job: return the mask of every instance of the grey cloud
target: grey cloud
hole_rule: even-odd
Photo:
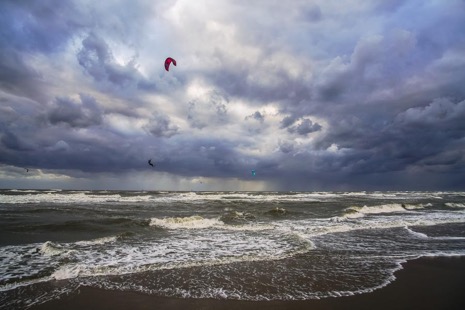
[[[228,114],[227,105],[229,101],[228,97],[218,91],[211,91],[197,99],[191,101],[188,105],[188,111],[187,118],[190,123],[192,127],[200,129],[207,127],[211,125],[216,125],[224,123],[229,121]]]
[[[263,123],[265,119],[265,116],[258,111],[255,112],[251,115],[245,117],[245,120],[252,119],[259,121],[261,123]]]
[[[324,143],[323,149],[335,142],[340,148],[346,148],[351,151],[335,161],[339,167],[353,174],[382,173],[393,171],[404,171],[410,167],[416,167],[421,170],[426,167],[430,169],[433,164],[442,165],[446,162],[450,164],[440,169],[452,172],[464,170],[463,160],[456,156],[457,152],[465,146],[461,140],[465,135],[465,126],[462,121],[465,114],[465,101],[454,103],[448,99],[438,99],[427,105],[408,109],[393,117],[390,122],[376,124],[365,123],[361,119],[332,124],[332,129],[323,139]]]
[[[250,170],[246,168],[248,164],[243,158],[235,149],[234,145],[223,139],[196,139],[194,140],[184,140],[172,151],[167,163],[173,169],[187,175],[221,176],[236,177],[243,175],[245,172]]]
[[[294,143],[287,141],[279,141],[279,147],[280,151],[286,154],[291,153],[293,152],[295,148]]]
[[[250,74],[252,70],[257,70],[257,68],[243,69],[245,68],[236,68],[235,65],[226,63],[221,73],[216,72],[212,73],[206,73],[206,77],[216,86],[230,96],[232,96],[251,99],[251,104],[255,104],[260,105],[268,101],[275,101],[279,100],[295,102],[296,98],[304,99],[310,97],[310,90],[305,81],[299,78],[295,78],[289,77],[287,73],[280,71],[263,73],[274,77],[278,81],[276,85],[268,86],[262,85],[257,81],[247,81],[246,77]]]
[[[313,123],[310,119],[305,118],[301,119],[299,124],[293,126],[289,126],[293,124],[297,121],[297,120],[291,117],[288,117],[284,118],[281,124],[281,128],[287,128],[288,132],[293,133],[297,133],[297,134],[305,136],[313,132],[320,131],[322,127],[321,125],[317,123]]]
[[[376,1],[375,4],[375,10],[379,10],[383,12],[384,11],[385,12],[392,13],[401,8],[404,4],[408,3],[408,1],[406,0],[398,0],[384,1],[380,0],[382,1]]]
[[[465,119],[465,101],[463,101],[456,103],[447,98],[441,98],[435,100],[428,105],[423,107],[411,108],[402,113],[397,116],[396,122],[412,126],[420,126],[418,127],[433,126],[447,127],[449,128],[457,126],[457,127],[465,129],[465,122],[462,121]]]
[[[418,161],[417,165],[428,170],[435,172],[446,173],[450,172],[452,166],[456,172],[465,173],[465,156],[464,152],[458,149],[453,150],[446,150],[442,153],[437,155],[424,158]]]
[[[70,149],[71,149],[69,145],[66,141],[60,140],[52,146],[48,148],[47,149],[51,151],[55,151],[64,152],[70,151]]]
[[[148,131],[153,135],[157,137],[171,137],[176,134],[178,133],[179,129],[176,125],[172,125],[169,118],[165,116],[158,114],[154,114],[156,115],[153,115],[149,122],[149,124],[144,128]]]
[[[335,104],[367,100],[372,94],[386,92],[405,91],[405,81],[415,78],[417,73],[425,71],[427,60],[431,61],[423,50],[419,41],[418,34],[410,30],[399,28],[392,28],[381,34],[368,36],[360,38],[350,54],[338,55],[323,67],[321,73],[316,79],[312,93],[315,94],[314,99]]]
[[[86,127],[98,125],[102,124],[102,112],[95,99],[87,95],[81,94],[79,103],[69,98],[57,98],[48,112],[47,117],[49,121],[52,125],[62,124],[66,124],[72,127]]]
[[[304,19],[310,22],[316,22],[320,21],[323,17],[323,15],[320,6],[316,5],[312,5],[308,7],[303,8],[302,15]]]
[[[105,41],[98,37],[94,34],[90,34],[89,36],[82,41],[82,48],[77,55],[78,60],[80,65],[92,76],[98,81],[105,79],[107,76],[107,67],[112,60],[112,56],[108,46]]]
[[[0,45],[0,89],[4,90],[15,95],[28,97],[35,100],[44,100],[45,95],[41,89],[41,85],[43,84],[41,73],[28,65],[25,61],[23,55],[10,48],[4,48]]]
[[[145,155],[148,141],[129,141],[119,136],[113,135],[106,131],[71,131],[56,127],[51,127],[33,132],[23,132],[19,144],[27,147],[27,152],[9,148],[6,152],[0,152],[0,160],[4,163],[21,167],[26,166],[34,168],[58,170],[67,175],[79,177],[80,172],[111,172],[115,173],[128,170],[145,168],[146,162]],[[27,141],[34,140],[34,144]],[[12,141],[10,137],[10,146]]]
[[[188,115],[187,117],[192,127],[196,128],[201,129],[205,127],[209,124],[208,119],[203,119],[196,114],[196,103],[194,102],[190,102],[188,108]]]
[[[66,42],[71,39],[76,32],[90,23],[88,17],[72,1],[47,0],[41,1],[4,0],[0,4],[0,10],[1,14],[0,23],[0,46],[8,46],[15,49],[26,51],[38,51],[44,53],[55,52],[63,48]]]
[[[322,126],[317,123],[313,123],[311,120],[307,119],[303,119],[301,123],[299,125],[292,127],[288,128],[288,131],[297,133],[300,135],[307,135],[307,134],[321,130]]]
[[[3,146],[10,150],[17,151],[25,151],[30,150],[30,146],[28,146],[24,141],[23,143],[22,139],[13,133],[7,130],[6,131],[0,132],[1,142]]]
[[[281,124],[281,128],[286,128],[290,126],[296,122],[297,120],[297,118],[292,116],[286,116],[286,117],[282,119]]]
[[[114,58],[111,50],[105,40],[93,33],[90,33],[82,42],[82,48],[77,54],[77,58],[79,63],[82,67],[95,81],[103,83],[105,85],[110,85],[116,87],[115,90],[134,89],[139,88],[145,90],[152,90],[155,88],[155,84],[143,77],[136,67],[136,63],[134,58],[126,64],[122,65],[117,63]]]

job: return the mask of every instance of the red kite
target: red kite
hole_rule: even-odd
[[[169,57],[165,60],[164,67],[165,65],[165,70],[168,71],[169,71],[169,67],[171,63],[175,66],[176,66],[176,60],[170,57]]]

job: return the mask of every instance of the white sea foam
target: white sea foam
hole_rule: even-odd
[[[465,208],[465,204],[463,203],[445,203],[446,206],[450,208]]]
[[[157,218],[152,218],[150,222],[150,226],[155,226],[163,228],[172,230],[181,229],[203,229],[212,228],[224,230],[237,231],[258,231],[271,230],[275,228],[275,226],[271,224],[261,223],[239,224],[235,225],[226,225],[224,222],[217,218],[212,218],[210,219],[199,216],[191,216],[187,217],[179,217]]]
[[[412,235],[418,238],[423,239],[427,239],[429,238],[428,235],[427,235],[423,233],[417,232],[408,227],[405,227],[406,230]]]
[[[23,195],[0,195],[2,202],[10,204],[46,203],[71,204],[81,203],[86,204],[96,203],[115,202],[132,203],[139,202],[150,201],[152,196],[148,195],[132,196],[126,196],[124,197],[117,193],[99,194],[92,194],[92,192],[80,191],[73,192],[64,194],[64,193],[59,192],[43,191],[45,192],[35,193],[30,192]]]
[[[364,207],[353,206],[349,207],[344,210],[345,213],[341,216],[332,217],[330,220],[334,222],[339,222],[344,221],[348,219],[358,219],[366,216],[372,214],[383,214],[394,213],[409,212],[409,211],[422,209],[425,207],[420,204],[416,205],[394,204],[383,204],[385,205],[369,206],[362,206]]]
[[[88,269],[89,271],[89,266],[83,266],[79,264],[68,264],[58,268],[57,270],[52,273],[51,278],[58,280],[63,280],[67,279],[76,278],[82,274],[82,273],[87,276],[91,276],[93,274],[89,274]]]
[[[382,207],[375,210],[380,213],[370,213],[375,216],[366,217],[364,213],[348,213],[351,218],[344,216],[325,219],[309,219],[289,221],[282,221],[274,223],[276,229],[284,231],[297,231],[310,238],[330,234],[347,232],[366,229],[373,230],[408,227],[419,226],[432,226],[441,224],[460,223],[465,223],[465,213],[459,212],[434,212],[428,213],[409,211],[404,209],[401,213],[393,210],[401,210],[395,206],[391,208]],[[379,212],[379,211],[391,210],[391,212]]]
[[[218,219],[206,219],[200,216],[194,215],[196,216],[182,217],[175,217],[161,218],[163,219],[157,218],[152,218],[150,222],[150,226],[156,226],[168,229],[202,229],[212,227],[224,226],[224,223]]]
[[[155,270],[215,265],[246,261],[255,261],[278,260],[311,250],[314,246],[311,241],[294,234],[280,234],[269,237],[265,234],[259,235],[251,235],[245,232],[237,232],[233,234],[202,234],[190,239],[177,237],[162,243],[156,241],[137,244],[121,244],[115,247],[109,246],[97,248],[89,247],[77,249],[73,256],[73,262],[61,266],[53,272],[52,277],[56,279],[64,279],[102,275],[117,275]]]
[[[423,233],[417,232],[408,227],[405,227],[406,230],[411,234],[417,237],[422,239],[439,240],[465,240],[465,237],[455,236],[438,236],[434,237],[428,236],[429,235]]]
[[[41,282],[48,281],[52,278],[44,274],[45,270],[56,267],[59,263],[56,259],[59,254],[51,249],[52,246],[50,242],[49,243],[39,244],[35,244],[17,245],[0,247],[0,291],[6,291],[14,289],[21,286],[26,286]]]
[[[238,231],[260,231],[271,230],[275,229],[275,225],[270,224],[258,223],[253,223],[253,224],[233,225],[222,225],[221,227],[217,227],[225,230]]]
[[[430,203],[426,203],[428,204],[402,204],[403,208],[405,208],[407,210],[419,210],[423,209],[427,207],[431,207],[434,206]]]
[[[446,194],[441,192],[295,192],[291,193],[269,192],[203,192],[199,193],[193,192],[185,192],[181,193],[171,192],[159,192],[155,193],[147,192],[132,192],[136,195],[121,196],[119,192],[105,191],[94,192],[92,191],[77,191],[67,192],[52,190],[54,191],[34,191],[16,190],[24,195],[1,195],[2,202],[13,204],[36,203],[44,202],[61,203],[92,203],[115,202],[130,203],[143,202],[168,203],[166,204],[181,202],[192,204],[198,204],[210,201],[232,202],[245,201],[252,203],[256,202],[260,203],[267,202],[275,203],[294,202],[306,202],[335,201],[343,197],[358,198],[402,200],[407,198],[412,199],[442,199],[441,195]],[[458,192],[456,193],[446,193],[461,196],[465,196],[465,192]]]
[[[64,249],[60,246],[50,241],[46,241],[40,248],[40,252],[45,255],[52,256],[63,254],[65,251],[66,253],[66,249]]]
[[[102,245],[106,243],[109,243],[114,242],[118,240],[118,236],[112,236],[108,237],[104,237],[91,240],[83,241],[79,241],[75,243],[78,245],[82,245],[86,246],[93,245]]]
[[[403,206],[402,204],[386,204],[382,205],[372,206],[354,207],[351,207],[346,210],[353,211],[364,214],[374,214],[387,213],[391,213],[406,212],[406,210]]]

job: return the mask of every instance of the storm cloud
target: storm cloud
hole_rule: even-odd
[[[61,124],[66,124],[72,127],[88,127],[94,125],[98,125],[102,123],[102,113],[99,108],[97,103],[94,98],[87,96],[81,94],[79,102],[77,102],[69,98],[57,98],[51,106],[47,116],[49,121],[52,125]]]
[[[67,188],[93,188],[98,180],[109,180],[109,188],[139,189],[143,182],[150,189],[189,189],[202,178],[203,189],[262,190],[392,190],[462,189],[465,184],[465,87],[465,3],[460,0],[442,1],[303,1],[196,1],[119,1],[111,4],[88,1],[6,1],[0,2],[0,187],[47,187],[58,179]],[[162,66],[166,57],[174,57],[178,65],[166,72]],[[153,158],[157,169],[147,170],[147,158]],[[250,181],[250,170],[257,170],[257,177]],[[26,165],[31,174],[21,174]]]

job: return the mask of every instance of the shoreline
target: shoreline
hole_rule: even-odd
[[[340,309],[375,309],[379,310],[388,309],[465,309],[465,295],[463,291],[465,287],[465,256],[458,257],[424,257],[403,263],[403,268],[394,273],[396,280],[384,287],[373,292],[344,297],[334,297],[315,300],[295,301],[248,301],[205,299],[185,299],[154,296],[136,292],[113,291],[87,287],[83,287],[73,294],[29,308],[37,310],[50,309],[65,309],[69,310],[96,309],[166,309],[170,310],[193,309],[203,310],[212,309],[243,310],[262,309],[281,310],[288,309],[292,310],[309,309],[319,310]]]

